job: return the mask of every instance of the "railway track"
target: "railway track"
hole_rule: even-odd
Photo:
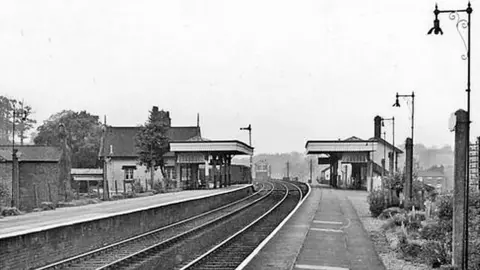
[[[307,191],[303,188],[299,187],[292,183],[284,183],[289,187],[288,196],[287,195],[270,210],[263,215],[252,222],[243,229],[200,256],[195,260],[181,268],[181,270],[194,269],[236,269],[256,248],[288,215],[297,205],[302,199]]]
[[[222,207],[164,227],[97,249],[39,268],[37,270],[52,269],[116,269],[121,266],[128,265],[132,260],[136,260],[140,257],[147,255],[154,251],[180,240],[186,236],[209,224],[211,225],[223,218],[227,217],[264,199],[273,192],[274,185],[266,182],[258,184],[259,191],[245,198]]]

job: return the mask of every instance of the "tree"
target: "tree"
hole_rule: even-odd
[[[12,127],[12,123],[11,118],[13,109],[11,99],[4,96],[0,96],[0,144],[8,144],[9,142],[9,134],[11,133]]]
[[[33,114],[32,107],[23,103],[23,101],[17,101],[16,99],[8,98],[4,96],[0,96],[0,144],[6,144],[11,143],[11,136],[13,129],[13,111],[15,111],[15,135],[20,138],[21,145],[23,145],[23,140],[28,137],[24,134],[33,128],[33,126],[37,121],[30,116]]]
[[[17,103],[20,105],[20,108],[16,107],[16,115],[20,115],[19,116],[23,115],[23,117],[16,117],[15,120],[16,129],[18,130],[18,135],[20,138],[20,144],[23,145],[24,143],[24,139],[28,138],[25,134],[25,133],[33,128],[34,124],[38,123],[35,119],[31,118],[29,117],[31,116],[33,112],[31,106],[27,105],[25,105],[22,101]]]
[[[139,159],[141,164],[146,166],[151,172],[151,185],[153,188],[154,176],[154,170],[160,168],[164,180],[166,178],[163,155],[169,151],[169,139],[167,134],[169,127],[167,117],[164,111],[158,111],[158,107],[154,106],[146,123],[139,131],[136,136],[136,146],[138,150]]]
[[[59,135],[59,125],[63,124],[65,128],[67,145],[71,150],[71,163],[73,168],[93,168],[98,167],[99,163],[98,158],[98,154],[102,132],[101,125],[99,121],[99,117],[91,114],[85,111],[76,112],[69,110],[65,110],[51,116],[40,126],[36,129],[38,133],[33,142],[38,145],[61,146],[61,141]]]

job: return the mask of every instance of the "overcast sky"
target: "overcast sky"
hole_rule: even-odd
[[[448,129],[448,119],[455,110],[466,107],[466,61],[460,59],[465,49],[452,20],[444,13],[440,18],[444,36],[426,36],[427,31],[433,26],[435,0],[391,0],[263,0],[161,1],[81,0],[31,1],[1,0],[0,8],[0,93],[23,100],[34,108],[36,119],[41,123],[51,115],[64,109],[85,110],[102,117],[106,114],[108,124],[126,126],[144,123],[152,106],[156,105],[170,112],[173,125],[196,125],[196,114],[200,112],[202,136],[212,139],[239,139],[248,143],[248,134],[238,128],[252,124],[253,143],[257,153],[271,152],[304,151],[305,142],[310,139],[335,139],[355,136],[366,139],[373,136],[373,119],[375,115],[396,118],[396,142],[403,142],[410,133],[410,111],[405,100],[401,100],[402,108],[393,108],[395,93],[408,94],[415,90],[415,142],[433,146],[453,145],[453,134]],[[480,135],[480,67],[480,1],[473,1],[472,50],[472,136]],[[441,9],[466,9],[467,1],[437,0]],[[387,125],[388,137],[391,141],[391,126]]]

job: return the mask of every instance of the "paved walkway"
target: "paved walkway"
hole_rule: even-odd
[[[362,269],[368,270],[385,269],[375,250],[372,242],[365,231],[345,191],[339,190],[314,187],[310,195],[299,209],[285,225],[244,269],[262,269],[331,270]]]
[[[14,235],[19,235],[34,231],[38,231],[69,224],[77,223],[140,210],[192,199],[196,198],[205,197],[227,192],[247,186],[248,185],[234,185],[219,189],[197,190],[192,190],[169,193],[159,194],[152,196],[143,197],[113,201],[74,207],[58,208],[52,211],[34,212],[19,216],[7,217],[0,219],[0,239],[6,237]]]

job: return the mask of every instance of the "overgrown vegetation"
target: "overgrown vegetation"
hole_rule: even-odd
[[[409,261],[426,264],[430,267],[437,268],[441,266],[447,266],[451,263],[452,255],[452,238],[453,198],[452,194],[443,194],[437,197],[435,201],[436,206],[431,217],[426,217],[425,212],[412,211],[408,211],[398,208],[389,208],[379,211],[387,205],[384,200],[385,192],[375,191],[369,197],[370,209],[372,216],[376,216],[387,219],[381,228],[386,232],[392,232],[397,236],[398,244],[395,249],[399,258]],[[472,191],[469,200],[469,269],[480,270],[480,193]]]

